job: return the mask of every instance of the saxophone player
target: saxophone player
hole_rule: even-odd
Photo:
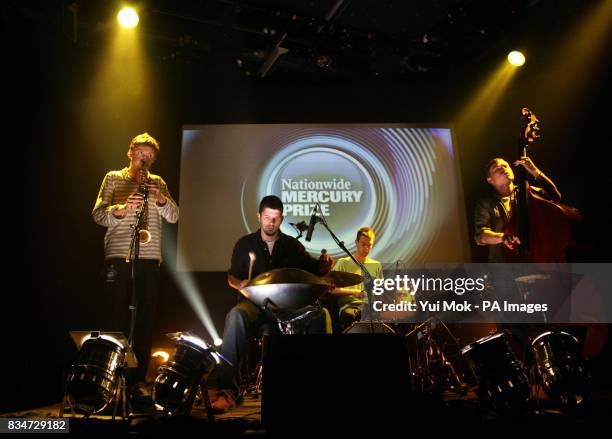
[[[131,388],[132,399],[136,402],[149,401],[149,396],[144,381],[150,356],[156,304],[158,295],[159,271],[162,258],[161,254],[162,220],[175,224],[178,219],[178,207],[169,192],[166,184],[162,178],[149,172],[159,152],[159,142],[146,132],[133,137],[128,148],[129,166],[122,169],[108,172],[104,178],[92,212],[94,221],[107,229],[104,240],[106,295],[104,302],[104,311],[108,317],[103,330],[123,332],[127,337],[130,333],[130,321],[134,317],[133,344],[135,353],[139,363],[138,367],[128,378],[128,384]],[[126,260],[129,250],[137,214],[142,214],[141,227],[148,232],[141,235],[138,261]],[[134,264],[136,313],[133,317],[129,311],[132,300],[132,264]],[[144,204],[143,188],[148,190],[147,202]],[[141,238],[148,235],[148,239]]]

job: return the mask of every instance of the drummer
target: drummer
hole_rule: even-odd
[[[338,297],[339,316],[343,328],[349,327],[352,323],[359,320],[364,306],[367,301],[364,285],[365,284],[361,283],[354,286],[343,288],[335,288],[331,294]],[[382,264],[378,261],[368,257],[369,254],[374,244],[375,236],[373,229],[366,227],[362,227],[357,231],[356,244],[356,250],[353,254],[356,260],[364,264],[372,278],[384,278]],[[363,275],[361,269],[349,256],[338,259],[334,267],[334,271],[340,271],[353,273]]]
[[[228,284],[240,292],[249,283],[249,274],[253,278],[262,273],[279,268],[294,268],[306,270],[314,274],[323,275],[329,272],[334,260],[328,255],[322,255],[319,260],[312,257],[298,240],[281,232],[280,227],[283,220],[283,203],[277,196],[269,195],[261,200],[257,217],[260,227],[256,232],[240,238],[234,246],[230,268],[228,272]],[[240,363],[246,351],[249,337],[257,333],[262,324],[269,322],[262,310],[248,300],[243,300],[231,309],[226,317],[222,345],[219,352],[232,363],[233,367],[224,362],[220,362],[217,372],[217,390],[213,408],[216,412],[222,412],[235,407],[239,394],[240,372]],[[332,329],[324,309],[309,321],[306,331],[310,333],[325,333],[327,328]],[[255,258],[251,269],[249,269],[253,254]]]

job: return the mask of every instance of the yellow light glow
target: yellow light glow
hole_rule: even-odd
[[[88,340],[97,338],[105,340],[110,341],[120,347],[123,348],[125,347],[119,340],[112,336],[104,334],[100,334],[98,337],[94,337],[93,338],[91,334],[87,334],[89,335],[84,336],[81,341],[81,346]]]
[[[518,67],[524,65],[525,61],[525,57],[521,52],[517,51],[513,51],[509,53],[507,58],[509,63],[513,65]]]
[[[133,28],[137,26],[139,22],[139,18],[138,14],[134,9],[129,7],[124,7],[126,8],[121,9],[117,16],[117,18],[121,26],[125,28]]]
[[[489,77],[485,79],[465,105],[459,114],[455,117],[455,122],[459,131],[470,133],[474,140],[477,133],[482,132],[481,128],[486,127],[489,120],[495,109],[507,90],[512,79],[518,70],[506,62],[502,60],[494,71],[490,73]]]
[[[169,355],[167,352],[163,351],[157,351],[152,354],[152,356],[153,358],[158,357],[162,359],[164,363],[168,361],[169,357]]]

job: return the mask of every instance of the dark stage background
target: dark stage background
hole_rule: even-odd
[[[595,248],[590,261],[609,261],[610,237],[610,133],[609,85],[610,37],[600,53],[606,55],[595,69],[585,72],[576,98],[571,85],[556,80],[564,68],[548,63],[551,53],[560,51],[555,42],[565,38],[576,16],[598,2],[570,2],[563,9],[545,1],[525,15],[525,23],[511,27],[479,56],[422,74],[323,74],[280,69],[264,79],[246,75],[222,49],[213,47],[204,60],[181,59],[162,53],[151,37],[144,46],[151,89],[145,105],[136,92],[128,97],[137,104],[104,108],[91,101],[90,85],[104,55],[104,33],[75,43],[62,32],[60,12],[68,2],[7,2],[3,7],[4,45],[10,57],[3,62],[11,77],[5,82],[5,131],[6,171],[17,174],[5,182],[5,216],[18,224],[4,233],[16,240],[8,249],[18,248],[15,267],[6,268],[5,297],[3,320],[11,323],[5,333],[5,349],[9,356],[9,389],[3,390],[0,409],[6,412],[58,402],[61,398],[64,374],[75,353],[68,330],[95,328],[100,320],[98,300],[103,291],[103,228],[94,224],[90,213],[102,179],[106,171],[127,165],[126,148],[133,135],[147,130],[161,142],[161,153],[153,171],[164,177],[180,207],[179,170],[182,125],[187,124],[250,123],[419,123],[453,122],[509,49],[519,43],[528,49],[527,65],[517,73],[485,122],[458,126],[455,135],[459,150],[466,210],[471,228],[474,201],[484,193],[484,166],[494,156],[514,157],[519,108],[529,105],[543,121],[544,141],[531,152],[535,163],[554,179],[568,204],[579,207],[589,222]],[[168,259],[162,271],[156,345],[166,344],[163,333],[190,328],[207,335],[169,274],[176,262]],[[236,302],[236,294],[226,285],[225,273],[194,273],[218,331],[222,334],[224,314]],[[176,225],[164,226],[165,241],[176,239]],[[472,260],[485,261],[486,253],[472,244]],[[128,62],[121,69],[134,69]]]

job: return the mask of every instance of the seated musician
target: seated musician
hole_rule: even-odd
[[[337,288],[332,291],[331,294],[338,297],[338,304],[341,324],[343,328],[349,327],[352,323],[359,320],[365,303],[367,303],[367,296],[364,290],[364,284],[361,283],[357,285],[344,288]],[[356,250],[353,255],[357,261],[363,263],[373,278],[384,278],[381,262],[368,257],[374,243],[375,237],[374,231],[368,227],[362,227],[357,231],[356,244]],[[340,271],[363,275],[361,268],[348,256],[343,258],[338,259],[334,267],[334,271]]]
[[[280,227],[283,220],[283,203],[277,196],[266,196],[261,200],[257,217],[261,227],[255,232],[240,238],[234,246],[230,268],[228,272],[228,284],[240,292],[248,284],[250,258],[249,254],[254,252],[255,258],[251,273],[252,277],[276,268],[298,268],[320,275],[327,274],[333,263],[333,259],[327,255],[322,255],[320,259],[316,259],[306,252],[304,246],[296,239],[281,232]],[[219,352],[232,363],[233,367],[224,362],[220,363],[217,369],[217,389],[216,398],[213,402],[213,409],[219,413],[234,407],[239,396],[240,370],[240,363],[246,351],[249,337],[256,335],[257,331],[264,323],[273,322],[265,312],[250,301],[245,299],[232,308],[226,317],[222,345]],[[309,318],[306,329],[310,333],[325,333],[331,330],[329,315],[322,309]]]
[[[517,236],[502,232],[511,219],[518,203],[517,188],[514,183],[514,173],[508,162],[500,158],[495,158],[490,161],[487,167],[486,181],[491,185],[494,190],[489,196],[481,199],[477,202],[475,210],[475,239],[477,244],[482,246],[489,245],[488,262],[505,262],[503,247],[513,250],[521,242]],[[534,185],[530,189],[546,198],[556,201],[561,200],[561,195],[552,180],[541,172],[528,157],[524,157],[514,162],[514,166],[523,166],[528,173],[532,176]]]

